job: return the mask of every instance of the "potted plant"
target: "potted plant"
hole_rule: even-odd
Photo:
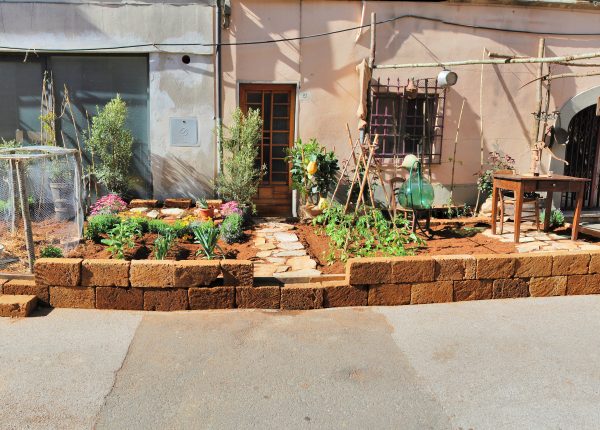
[[[73,172],[70,167],[68,161],[60,157],[58,157],[51,160],[50,175],[50,181],[49,185],[51,192],[56,218],[59,220],[67,220],[72,219],[75,215],[75,208],[73,202],[74,185],[73,180]]]
[[[201,219],[206,220],[212,218],[214,215],[214,209],[209,206],[205,198],[201,198],[197,200],[198,213]]]

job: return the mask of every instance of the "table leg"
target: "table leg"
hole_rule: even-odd
[[[492,196],[492,234],[496,235],[496,223],[498,204],[499,190],[494,183],[493,187]]]
[[[519,244],[520,236],[520,230],[522,210],[524,195],[523,191],[523,187],[521,183],[519,183],[515,192],[515,202],[514,225],[514,242]]]
[[[579,225],[580,217],[584,201],[584,197],[585,195],[584,190],[586,185],[582,183],[577,192],[577,197],[576,206],[573,219],[572,228],[572,240],[574,241],[578,239]]]
[[[547,192],[547,194],[545,202],[545,209],[544,224],[543,228],[545,232],[549,231],[550,225],[553,197],[553,192]]]

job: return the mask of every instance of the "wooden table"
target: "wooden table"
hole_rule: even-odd
[[[572,224],[572,239],[577,241],[580,217],[583,205],[585,185],[590,179],[558,175],[549,176],[528,176],[512,174],[495,174],[493,178],[492,209],[492,233],[496,235],[496,222],[498,207],[498,202],[500,195],[500,190],[510,190],[514,192],[515,196],[514,242],[518,244],[520,236],[520,230],[524,193],[529,192],[547,192],[545,208],[544,230],[548,232],[552,207],[552,198],[554,192],[572,192],[576,193],[577,199],[575,211]]]

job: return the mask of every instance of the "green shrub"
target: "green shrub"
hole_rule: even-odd
[[[122,223],[126,225],[131,229],[135,236],[142,236],[143,234],[148,232],[148,219],[141,217],[130,217],[123,220]]]
[[[92,125],[86,143],[87,147],[99,160],[95,172],[99,180],[111,193],[122,194],[127,191],[128,187],[132,155],[133,135],[125,126],[128,114],[128,110],[124,101],[118,96],[110,101],[92,118]]]
[[[550,220],[550,226],[551,228],[555,228],[563,226],[565,223],[565,219],[564,215],[561,210],[557,209],[553,209],[551,213]],[[540,220],[543,224],[545,217],[545,210],[540,211]]]
[[[164,221],[156,219],[153,219],[148,221],[147,226],[148,224],[148,231],[151,233],[157,234],[161,234],[170,228],[169,224]]]
[[[241,242],[245,237],[243,230],[244,221],[242,216],[238,214],[231,214],[225,218],[220,227],[221,236],[225,242],[230,243]]]
[[[232,124],[227,128],[229,135],[226,139],[223,135],[223,128],[216,130],[222,138],[222,148],[227,152],[222,155],[223,167],[215,183],[219,194],[227,201],[236,200],[241,206],[252,207],[252,200],[257,193],[259,185],[266,170],[266,166],[256,167],[255,161],[259,153],[259,142],[261,138],[262,128],[262,120],[259,110],[249,109],[246,117],[238,107],[232,115]]]
[[[109,250],[113,256],[119,259],[123,259],[125,250],[133,248],[135,245],[134,238],[136,234],[135,225],[131,223],[124,222],[116,225],[108,234],[108,239],[101,239],[101,243],[107,245]]]
[[[121,222],[120,218],[118,216],[111,214],[106,214],[102,215],[89,216],[86,229],[84,235],[86,239],[92,240],[96,242],[100,242],[101,236],[103,234],[107,234],[117,225]]]
[[[42,258],[62,258],[63,256],[63,252],[60,248],[53,246],[49,245],[41,249],[40,256]]]
[[[194,226],[192,231],[195,238],[195,243],[200,244],[201,246],[196,255],[200,255],[203,251],[207,259],[212,259],[216,256],[215,252],[215,248],[217,248],[222,252],[217,243],[219,235],[219,228],[215,226],[212,221],[206,221]]]

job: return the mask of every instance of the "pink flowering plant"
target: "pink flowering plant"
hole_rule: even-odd
[[[96,203],[91,207],[90,211],[90,215],[97,215],[116,214],[127,209],[127,203],[120,197],[116,194],[109,194],[96,201]]]
[[[220,210],[221,214],[224,218],[232,214],[235,214],[242,215],[242,210],[239,206],[238,202],[234,200],[234,201],[227,202],[222,204]]]

